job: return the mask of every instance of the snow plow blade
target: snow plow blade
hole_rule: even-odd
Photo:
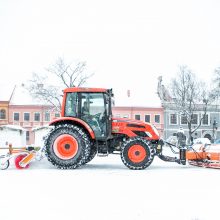
[[[189,164],[195,166],[210,168],[220,169],[220,145],[211,144],[202,145],[204,144],[196,144],[192,146],[190,150],[186,152],[186,157],[188,161]]]

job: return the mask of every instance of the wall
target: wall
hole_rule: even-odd
[[[6,142],[7,142],[13,146],[16,147],[22,147],[26,146],[26,133],[24,129],[20,128],[10,128],[10,126],[0,126],[0,147],[6,147]]]
[[[52,121],[55,117],[55,112],[52,111],[50,106],[40,105],[10,105],[9,108],[9,124],[22,126],[22,127],[26,129],[27,132],[29,132],[29,140],[27,140],[27,145],[34,144],[35,140],[34,133],[32,130],[32,129],[37,127],[42,126],[48,125],[50,121]],[[29,121],[25,121],[24,118],[24,113],[30,113],[30,117]],[[34,114],[36,113],[40,113],[40,117],[39,121],[36,121],[34,118]],[[19,120],[17,121],[14,120],[14,113],[19,113]],[[46,112],[49,112],[50,114],[50,118],[47,122],[47,120],[45,120],[45,116]]]
[[[192,138],[209,137],[212,139],[216,139],[220,138],[220,131],[219,127],[220,119],[220,110],[218,106],[209,106],[207,111],[208,117],[208,124],[206,125],[201,124],[201,125],[194,133]],[[175,125],[170,124],[170,114],[174,114],[178,112],[173,108],[171,104],[170,105],[169,103],[165,105],[164,110],[164,138],[166,139],[176,133],[180,126],[183,128],[186,135],[188,138],[188,126],[186,125],[182,125],[180,121],[180,117],[178,114],[177,119],[177,124]],[[202,118],[201,117],[201,114],[203,114],[203,111],[196,111],[195,114],[198,114],[198,119]],[[217,129],[213,129],[213,125],[214,119],[217,123]],[[197,125],[192,125],[193,129],[197,127],[198,123]]]
[[[5,119],[1,119],[0,117],[0,125],[4,125],[8,124],[9,110],[8,111],[9,105],[7,101],[0,101],[0,110],[3,109],[4,109],[6,113],[5,116],[6,116]]]

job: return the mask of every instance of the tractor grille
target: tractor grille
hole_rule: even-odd
[[[143,137],[150,137],[143,131],[131,131],[134,133],[138,136]]]
[[[142,128],[145,128],[145,126],[136,124],[127,124],[127,127]]]

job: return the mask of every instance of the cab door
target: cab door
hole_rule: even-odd
[[[108,128],[107,130],[108,125],[106,105],[105,95],[102,93],[94,93],[96,92],[90,93],[85,92],[79,94],[80,106],[80,118],[90,125],[89,126],[93,129],[93,130],[97,139],[106,139],[108,135]]]

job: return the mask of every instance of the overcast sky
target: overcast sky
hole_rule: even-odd
[[[32,72],[41,72],[46,67],[54,63],[57,57],[62,57],[68,61],[87,61],[88,71],[96,73],[86,84],[91,87],[99,87],[114,88],[116,104],[121,105],[156,106],[160,104],[156,94],[157,78],[162,74],[164,84],[168,84],[171,77],[175,77],[178,70],[179,65],[188,65],[190,69],[204,80],[211,79],[214,69],[220,65],[220,0],[113,0],[107,1],[101,0],[0,0],[0,73],[1,79],[0,84],[11,84],[25,82],[31,77]],[[131,99],[126,98],[126,92],[129,88],[131,92]]]

